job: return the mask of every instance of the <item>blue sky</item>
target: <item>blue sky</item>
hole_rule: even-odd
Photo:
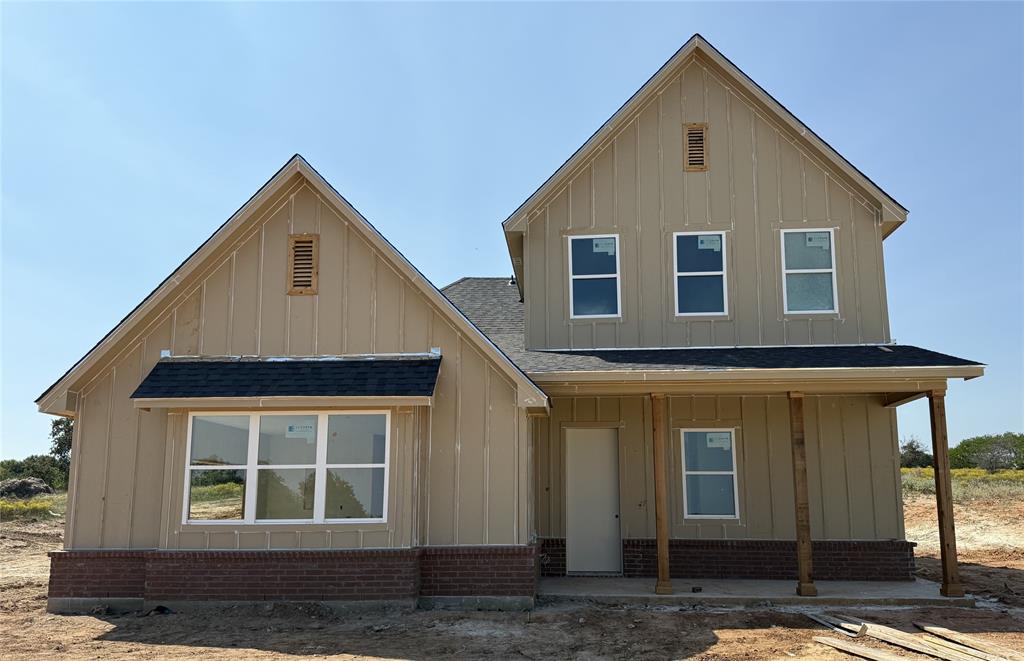
[[[911,210],[910,221],[885,243],[890,310],[895,339],[989,363],[984,379],[952,383],[948,401],[951,439],[1024,428],[1022,282],[1024,158],[1022,80],[1024,5],[1018,4],[397,4],[2,4],[2,107],[0,155],[2,202],[0,457],[46,452],[49,417],[36,412],[33,400],[137,303],[294,153],[299,151],[438,286],[464,275],[506,275],[511,270],[498,225],[695,31],[701,33],[846,157]],[[921,401],[900,409],[900,433],[928,439],[927,409]]]

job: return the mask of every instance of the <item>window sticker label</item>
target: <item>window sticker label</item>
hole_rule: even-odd
[[[700,235],[698,238],[698,250],[712,250],[716,252],[721,252],[721,235]]]
[[[707,448],[713,448],[727,450],[731,450],[731,434],[728,432],[709,432],[706,435]]]
[[[310,439],[315,436],[315,425],[311,423],[306,423],[302,424],[291,424],[287,425],[286,434],[286,438],[299,438]]]
[[[828,250],[830,246],[830,235],[826,232],[810,232],[806,234],[806,247],[815,247]]]
[[[594,253],[604,253],[608,255],[615,255],[615,244],[616,242],[614,238],[597,238],[592,240],[592,249]]]

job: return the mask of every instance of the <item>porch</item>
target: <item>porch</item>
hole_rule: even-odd
[[[844,371],[842,380],[824,370],[774,373],[775,379],[755,380],[727,374],[647,373],[641,380],[620,372],[618,381],[572,380],[552,375],[542,383],[554,402],[551,417],[537,422],[538,531],[541,541],[542,597],[616,598],[655,594],[704,603],[709,601],[803,603],[782,598],[796,586],[796,597],[877,601],[963,598],[958,572],[950,492],[945,412],[946,377],[975,375],[937,367],[922,375],[870,367]],[[922,398],[930,401],[936,474],[936,513],[942,538],[942,586],[913,581],[912,545],[904,542],[895,407]],[[709,471],[691,467],[691,458],[714,464]],[[701,472],[715,477],[696,481]],[[615,577],[582,578],[596,573]]]
[[[593,603],[607,605],[648,605],[675,606],[692,605],[715,606],[751,606],[768,603],[775,605],[855,606],[974,606],[975,600],[970,596],[948,597],[942,595],[937,584],[927,581],[816,581],[817,596],[801,596],[794,593],[791,580],[713,579],[674,579],[672,594],[655,593],[656,578],[593,577],[541,577],[538,587],[537,603]]]

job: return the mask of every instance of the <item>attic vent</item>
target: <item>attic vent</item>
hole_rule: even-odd
[[[684,155],[685,171],[692,172],[707,171],[707,135],[708,125],[704,123],[685,124],[684,149]]]
[[[318,244],[319,236],[315,234],[294,234],[289,236],[288,291],[288,295],[317,295],[318,275]]]

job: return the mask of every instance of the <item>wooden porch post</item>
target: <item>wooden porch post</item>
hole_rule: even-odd
[[[789,397],[791,432],[791,440],[795,503],[798,577],[797,594],[803,596],[817,596],[817,591],[812,579],[812,548],[811,543],[807,468],[804,426],[803,393],[790,392]]]
[[[669,538],[668,524],[669,520],[667,486],[667,463],[666,440],[667,431],[666,416],[666,395],[651,393],[652,419],[655,502],[656,534],[658,567],[658,577],[655,589],[655,594],[672,594],[673,590],[670,579],[669,564]]]
[[[934,390],[928,393],[929,401],[935,484],[942,571],[941,594],[948,597],[959,597],[965,595],[959,576],[952,502],[950,469],[948,455],[948,442],[944,391]]]

